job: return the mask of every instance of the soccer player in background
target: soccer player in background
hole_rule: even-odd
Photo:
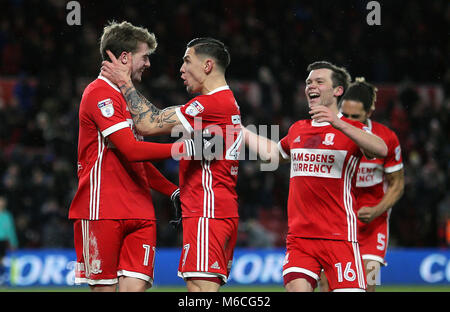
[[[137,92],[133,85],[127,68],[112,58],[112,62],[103,62],[102,74],[118,84],[126,100],[137,129],[143,135],[169,134],[175,126],[179,126],[189,134],[215,126],[217,134],[225,140],[225,145],[218,159],[188,159],[180,160],[179,178],[180,182],[180,196],[182,207],[183,245],[178,271],[178,275],[185,280],[188,291],[217,291],[227,280],[230,270],[237,237],[238,217],[238,205],[236,189],[239,153],[242,139],[239,107],[225,79],[225,71],[230,62],[229,52],[222,42],[211,38],[196,38],[188,43],[180,70],[181,76],[188,93],[198,95],[182,106],[173,106],[160,110]]]
[[[69,210],[69,218],[74,220],[74,245],[77,257],[75,283],[88,283],[93,291],[115,291],[117,287],[119,291],[143,291],[152,286],[156,240],[156,226],[154,209],[150,192],[151,188],[173,198],[177,196],[178,187],[166,179],[151,163],[142,161],[164,159],[172,156],[172,151],[180,151],[180,156],[188,149],[184,141],[173,144],[161,144],[146,142],[137,134],[124,98],[116,85],[101,75],[84,89],[79,111],[78,172],[79,185]],[[155,36],[146,29],[124,22],[118,24],[113,22],[105,27],[101,38],[100,49],[103,58],[106,58],[106,49],[112,50],[119,60],[130,65],[131,77],[134,81],[140,81],[142,72],[150,67],[149,56],[157,46]]]
[[[344,117],[361,122],[367,126],[372,132],[384,140],[388,148],[388,156],[383,159],[372,159],[362,158],[358,169],[355,192],[358,209],[357,215],[358,219],[358,240],[367,278],[367,291],[375,291],[376,281],[381,265],[385,265],[385,257],[387,249],[389,236],[388,223],[391,209],[402,196],[404,189],[404,174],[400,144],[396,134],[387,127],[370,119],[375,109],[376,95],[377,90],[375,86],[367,82],[362,78],[356,78],[354,83],[350,86],[343,96],[339,105],[340,111]],[[321,291],[326,291],[328,287],[326,277],[321,275],[320,286]]]
[[[366,287],[364,272],[357,237],[356,201],[354,191],[356,179],[356,170],[363,153],[370,158],[387,156],[387,147],[383,140],[373,134],[361,123],[345,118],[338,110],[338,102],[350,83],[350,76],[347,71],[328,62],[316,62],[309,65],[305,91],[312,120],[299,120],[290,127],[288,134],[277,143],[244,129],[244,142],[264,160],[282,158],[291,162],[291,171],[288,202],[288,222],[287,249],[283,269],[284,284],[287,291],[312,291],[316,288],[322,268],[329,280],[330,288],[335,291],[364,291]]]

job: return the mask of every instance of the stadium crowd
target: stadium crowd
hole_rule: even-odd
[[[448,232],[450,227],[450,145],[449,141],[450,91],[449,45],[450,3],[444,0],[425,2],[418,0],[395,2],[381,1],[382,26],[369,26],[366,22],[366,1],[258,1],[254,0],[190,1],[125,1],[112,5],[110,1],[81,1],[81,25],[69,26],[66,21],[65,1],[5,0],[0,11],[0,193],[8,199],[7,209],[14,215],[20,248],[47,247],[73,247],[72,224],[67,218],[68,209],[77,186],[76,167],[77,162],[78,108],[83,88],[98,75],[101,60],[98,45],[103,26],[110,20],[127,20],[147,27],[156,34],[159,43],[157,51],[151,58],[151,66],[138,88],[160,108],[186,103],[188,97],[179,78],[179,70],[186,43],[192,38],[205,35],[220,38],[229,46],[232,58],[227,78],[240,106],[244,125],[280,125],[279,138],[283,137],[294,120],[309,118],[303,93],[306,66],[313,61],[325,59],[348,68],[353,77],[363,76],[381,89],[395,90],[395,94],[378,107],[374,118],[392,128],[398,135],[402,146],[405,169],[405,194],[392,211],[390,225],[390,246],[449,246]],[[259,171],[259,161],[243,160],[240,166],[238,185],[241,219],[238,246],[258,247],[283,246],[287,228],[286,211],[289,177],[289,164],[274,172]],[[158,246],[180,246],[180,235],[167,224],[172,212],[171,200],[155,193],[154,200],[158,218]],[[171,181],[178,182],[178,165],[174,160],[155,163]],[[165,142],[172,139],[161,137],[156,141]]]

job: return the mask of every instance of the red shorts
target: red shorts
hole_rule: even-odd
[[[77,257],[77,262],[75,274],[75,284],[86,283],[90,285],[112,285],[118,283],[118,276],[126,276],[138,278],[147,281],[150,288],[153,280],[156,239],[156,225],[155,221],[147,220],[74,220],[74,244]]]
[[[292,280],[298,278],[304,278],[310,282],[314,289],[319,279],[321,270],[323,269],[328,280],[330,290],[338,289],[355,288],[366,289],[365,275],[361,257],[359,253],[358,243],[344,241],[320,239],[303,238],[287,236],[287,249],[283,269],[284,285]]]
[[[230,271],[233,258],[233,254],[237,238],[238,218],[217,219],[198,217],[190,217],[188,218],[183,218],[183,248],[179,264],[178,275],[186,280],[190,278],[209,279],[222,284],[226,283]]]
[[[379,262],[384,265],[386,265],[384,259],[386,254],[388,243],[389,234],[388,223],[388,216],[382,215],[368,224],[358,222],[358,241],[360,246],[360,250],[363,260],[374,260]]]

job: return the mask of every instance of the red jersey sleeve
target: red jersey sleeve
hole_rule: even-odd
[[[349,119],[344,117],[340,117],[343,118],[341,119],[348,123],[366,132],[373,134],[373,133],[369,127],[362,123],[358,121]],[[364,154],[361,148],[358,148],[356,153],[355,156],[360,157],[364,155]]]
[[[289,159],[290,157],[290,148],[288,135],[287,135],[278,142],[278,148],[280,152],[280,153],[284,159]]]
[[[96,125],[105,138],[114,132],[130,126],[129,122],[127,121],[123,111],[123,107],[120,101],[119,94],[115,94],[111,92],[107,92],[102,88],[98,88],[91,91],[87,96],[86,113]]]
[[[169,197],[174,193],[174,191],[178,189],[178,187],[166,178],[153,164],[149,162],[144,163],[148,181],[151,188]]]
[[[198,96],[193,99],[184,105],[176,109],[177,116],[186,130],[191,134],[194,130],[202,129],[210,125],[221,125],[226,117],[226,114],[220,110],[220,106],[219,103],[215,103],[212,97],[204,96]]]
[[[390,131],[389,133],[389,137],[385,140],[385,142],[388,147],[388,154],[386,158],[384,159],[385,161],[384,168],[385,166],[385,172],[387,173],[391,173],[399,170],[403,168],[401,149],[400,144],[398,138],[394,132]]]

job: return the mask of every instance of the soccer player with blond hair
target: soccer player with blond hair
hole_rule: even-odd
[[[79,108],[78,168],[78,188],[69,210],[69,218],[74,221],[74,245],[77,257],[75,283],[88,283],[93,291],[143,291],[152,286],[156,243],[156,227],[155,214],[150,192],[153,189],[171,197],[175,202],[179,192],[178,187],[166,179],[148,160],[156,160],[185,155],[192,143],[187,141],[170,144],[161,144],[145,142],[137,132],[125,100],[117,85],[101,75],[85,88]],[[118,23],[112,22],[104,28],[99,49],[103,58],[107,58],[106,49],[111,50],[120,62],[130,65],[131,79],[140,82],[143,71],[150,67],[149,55],[156,49],[157,43],[154,35],[144,28],[134,26],[127,22]]]

